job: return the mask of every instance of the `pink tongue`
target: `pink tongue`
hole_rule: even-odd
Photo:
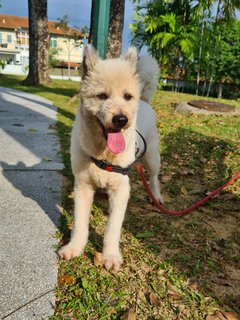
[[[123,136],[121,132],[117,132],[119,133],[108,133],[107,144],[108,147],[111,152],[115,154],[121,153],[125,148],[125,141]]]

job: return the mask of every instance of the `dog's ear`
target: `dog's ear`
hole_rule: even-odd
[[[126,60],[130,62],[130,64],[136,68],[137,63],[138,59],[138,55],[137,51],[135,47],[130,47],[127,51],[124,57]]]
[[[91,72],[96,64],[99,60],[100,59],[97,52],[92,45],[86,45],[84,48],[83,56],[82,69],[82,78],[84,79],[89,72]]]

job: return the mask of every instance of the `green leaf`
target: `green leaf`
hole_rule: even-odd
[[[143,231],[145,232],[141,232],[137,234],[136,233],[136,238],[140,238],[138,239],[145,238],[149,238],[154,236],[154,233],[150,231]]]
[[[32,133],[37,132],[38,132],[38,130],[33,128],[29,128],[28,131],[29,132],[34,132]]]
[[[88,280],[86,278],[82,278],[82,287],[85,289],[87,289],[89,286]]]
[[[42,158],[42,160],[50,162],[53,160],[46,156]]]

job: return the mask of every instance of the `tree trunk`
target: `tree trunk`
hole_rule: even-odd
[[[221,80],[218,85],[218,98],[221,99],[222,97],[223,88],[223,84]]]
[[[71,77],[71,73],[70,60],[70,50],[68,50],[68,78],[70,81]]]
[[[29,72],[27,78],[23,82],[26,84],[35,85],[49,82],[50,80],[48,69],[48,57],[49,37],[48,30],[47,7],[47,0],[28,0],[29,27]]]
[[[91,12],[90,21],[90,30],[89,34],[88,43],[91,44],[93,43],[93,37],[94,21],[94,4],[95,0],[92,0]]]
[[[216,51],[216,41],[217,23],[219,15],[221,2],[223,0],[218,0],[217,11],[216,10],[215,22],[213,30],[212,43],[212,54],[213,62],[214,63],[210,64],[211,70],[211,74],[208,88],[207,93],[207,97],[208,97],[211,91],[211,88],[213,80],[215,64],[216,56],[217,52]],[[210,62],[211,58],[211,56],[209,60]]]
[[[124,18],[125,0],[111,0],[110,11],[109,29],[108,42],[108,48],[107,57],[109,58],[113,58],[118,57],[121,55],[122,45],[122,35],[124,22]]]
[[[202,52],[203,42],[204,26],[204,12],[202,16],[201,30],[201,34],[199,50],[198,64],[197,77],[197,82],[196,95],[200,94],[199,93],[200,74],[201,70],[201,66]]]

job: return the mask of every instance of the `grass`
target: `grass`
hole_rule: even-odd
[[[55,314],[50,320],[73,319],[134,319],[134,315],[139,319],[155,319],[161,320],[183,319],[196,320],[205,319],[207,315],[213,314],[218,310],[239,312],[239,258],[240,246],[238,225],[240,202],[240,184],[239,179],[219,196],[191,213],[181,217],[171,217],[160,213],[146,200],[146,194],[136,172],[132,171],[130,175],[132,188],[131,196],[123,229],[121,244],[124,260],[120,273],[109,272],[97,264],[95,254],[102,249],[102,238],[107,216],[107,201],[102,197],[96,197],[91,216],[90,239],[83,255],[70,261],[59,261],[59,280],[56,289],[56,303]],[[176,102],[195,99],[196,96],[158,91],[153,101],[153,106],[157,114],[159,134],[161,142],[162,169],[160,178],[166,207],[176,210],[182,209],[204,196],[206,192],[220,185],[235,172],[239,171],[240,155],[240,117],[205,116],[199,115],[186,116],[172,113],[171,105]],[[59,233],[60,245],[68,240],[72,222],[73,202],[72,198],[73,182],[69,159],[69,140],[71,128],[79,99],[72,97],[79,91],[79,84],[68,81],[55,81],[48,85],[34,87],[25,87],[19,83],[20,77],[0,76],[0,84],[40,95],[52,101],[58,108],[58,119],[56,127],[61,143],[63,160],[65,165],[64,173],[65,179],[63,194],[61,227]],[[240,102],[220,100],[239,107]]]

